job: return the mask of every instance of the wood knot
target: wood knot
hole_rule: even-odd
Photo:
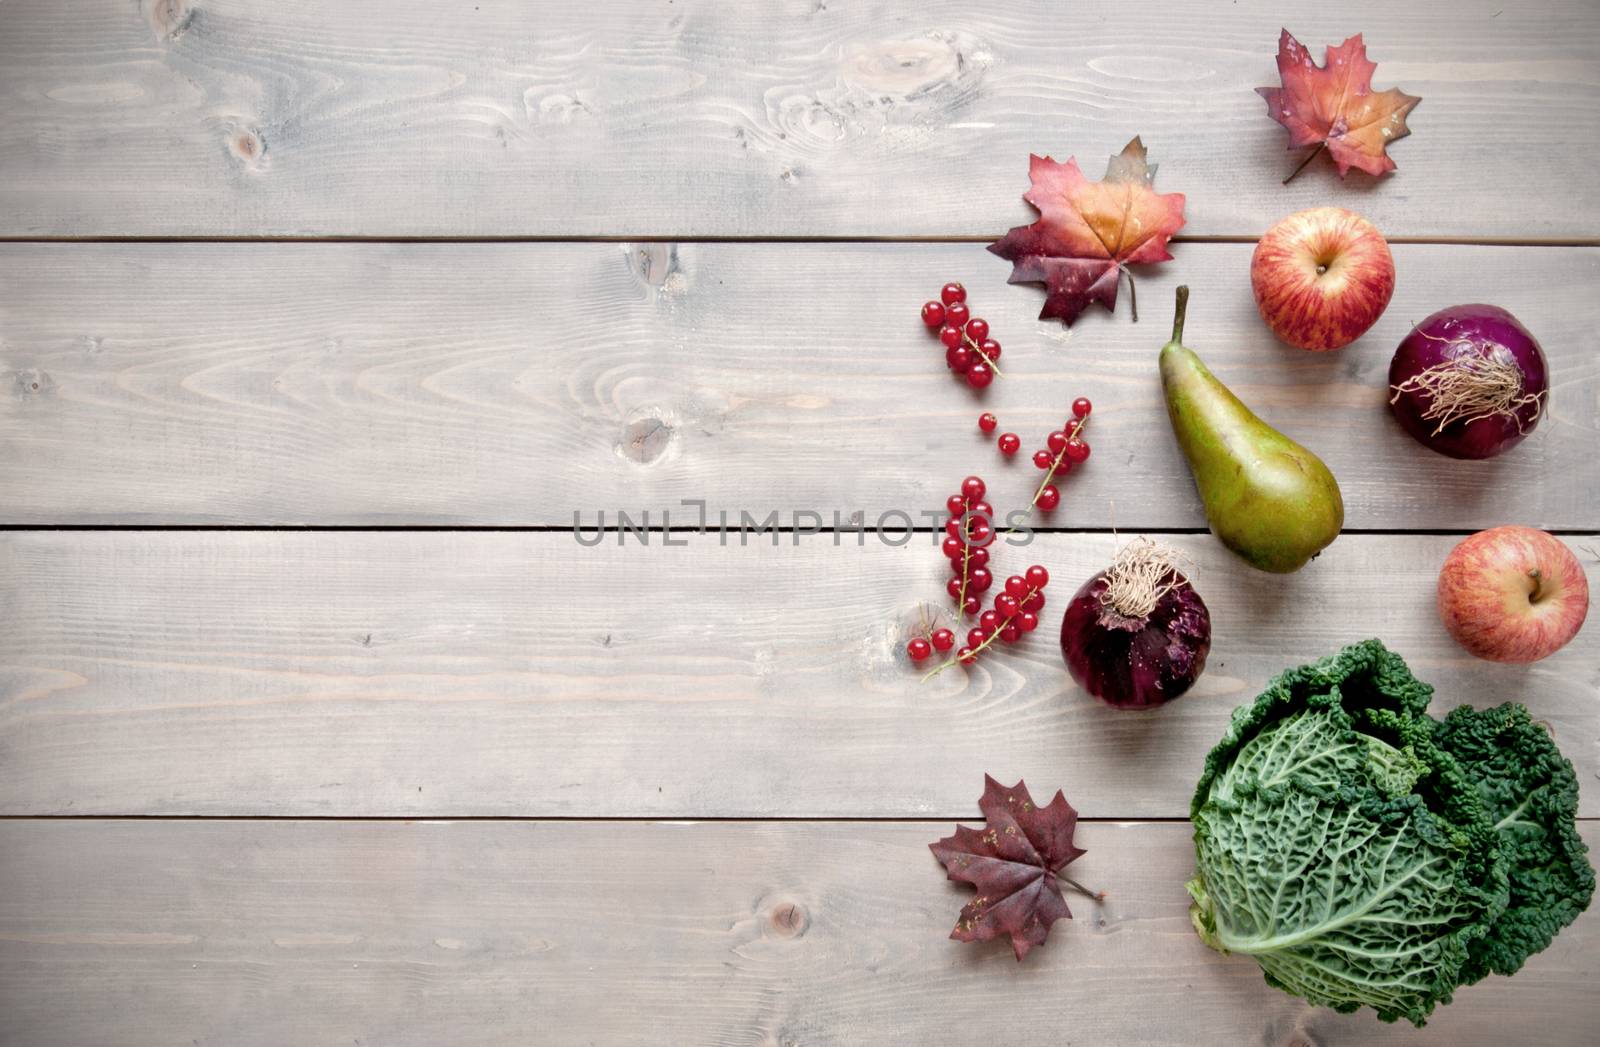
[[[624,244],[624,252],[632,275],[646,286],[659,291],[677,292],[682,290],[684,282],[676,243],[655,243]]]
[[[809,918],[804,908],[797,902],[786,900],[775,904],[768,913],[767,918],[771,934],[775,937],[792,939],[802,936],[809,926]]]
[[[668,451],[676,437],[676,430],[667,419],[653,414],[628,423],[624,427],[616,447],[617,453],[627,460],[643,465],[654,463]]]
[[[13,387],[17,396],[26,398],[37,396],[54,390],[55,384],[48,374],[32,368],[15,371],[13,377]]]
[[[227,145],[229,152],[238,161],[249,168],[259,168],[265,156],[266,146],[259,132],[251,128],[235,128],[228,131]]]
[[[194,8],[189,0],[142,0],[141,4],[144,16],[158,41],[171,41],[182,35],[190,26],[194,17]]]

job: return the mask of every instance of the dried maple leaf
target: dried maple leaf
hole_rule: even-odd
[[[1129,265],[1171,260],[1166,243],[1183,224],[1184,194],[1155,194],[1152,185],[1157,166],[1148,164],[1141,140],[1136,136],[1109,164],[1103,181],[1088,182],[1073,157],[1062,165],[1048,157],[1030,156],[1030,189],[1023,198],[1041,213],[1038,222],[1014,228],[988,249],[1013,263],[1009,283],[1039,282],[1046,284],[1047,298],[1039,319],[1059,318],[1068,326],[1095,300],[1114,312],[1120,276],[1128,272],[1133,318],[1137,321],[1136,297]]]
[[[1072,843],[1078,815],[1059,790],[1048,807],[1035,806],[1023,781],[1008,789],[986,774],[986,788],[978,804],[988,823],[982,831],[958,825],[954,835],[929,846],[946,869],[949,879],[974,885],[978,896],[963,908],[950,938],[966,942],[983,941],[1009,934],[1018,962],[1034,947],[1042,944],[1055,920],[1071,917],[1057,878],[1059,871],[1086,852]]]
[[[1318,148],[1284,180],[1285,185],[1325,148],[1336,161],[1341,178],[1352,166],[1377,176],[1397,167],[1385,152],[1386,145],[1409,134],[1404,117],[1422,100],[1394,88],[1373,94],[1370,81],[1377,64],[1368,61],[1360,33],[1336,47],[1327,47],[1324,67],[1318,67],[1308,50],[1285,29],[1281,33],[1277,65],[1283,86],[1256,88],[1267,101],[1270,115],[1290,132],[1290,149],[1316,144]]]

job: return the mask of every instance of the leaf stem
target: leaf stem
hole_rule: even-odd
[[[1098,892],[1092,891],[1074,879],[1063,874],[1057,873],[1058,879],[1076,891],[1096,902],[1104,901],[1104,892]]]
[[[1326,147],[1325,141],[1318,144],[1317,148],[1310,153],[1280,184],[1286,185],[1292,180],[1319,155],[1321,154]]]
[[[1138,323],[1136,286],[1132,271],[1125,265],[1118,265],[1124,275],[1126,275],[1129,287],[1132,322]]]

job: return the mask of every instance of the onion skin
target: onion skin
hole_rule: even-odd
[[[1061,644],[1067,668],[1074,681],[1091,695],[1118,709],[1151,709],[1181,696],[1202,673],[1209,650],[1211,630],[1209,613],[1203,601],[1180,572],[1171,572],[1185,583],[1163,594],[1147,618],[1130,618],[1103,604],[1101,598],[1108,585],[1106,570],[1087,580],[1068,604],[1062,621]]]
[[[1399,344],[1388,371],[1391,390],[1422,372],[1467,354],[1483,356],[1508,354],[1523,375],[1523,393],[1539,396],[1543,402],[1522,404],[1513,414],[1452,421],[1436,434],[1437,420],[1422,417],[1432,401],[1427,392],[1406,392],[1391,400],[1391,411],[1408,434],[1430,449],[1455,459],[1484,459],[1499,455],[1522,441],[1534,428],[1548,406],[1548,367],[1543,351],[1530,332],[1509,312],[1493,305],[1467,304],[1442,309],[1422,321]]]

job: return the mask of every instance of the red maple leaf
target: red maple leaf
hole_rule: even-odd
[[[1088,182],[1073,157],[1062,165],[1048,157],[1030,156],[1030,189],[1023,198],[1041,213],[1038,222],[1013,228],[988,250],[1014,263],[1008,283],[1044,282],[1048,295],[1039,319],[1059,318],[1068,326],[1095,300],[1114,311],[1120,276],[1127,272],[1132,295],[1133,279],[1126,266],[1171,260],[1166,243],[1183,224],[1184,194],[1156,194],[1152,187],[1156,166],[1147,163],[1142,141],[1136,136],[1109,164],[1103,181]],[[1136,295],[1131,306],[1137,322]]]
[[[1360,33],[1338,46],[1326,48],[1325,66],[1319,68],[1306,48],[1285,29],[1281,33],[1277,65],[1283,87],[1256,88],[1266,100],[1270,115],[1290,132],[1290,149],[1316,144],[1318,148],[1284,182],[1288,182],[1325,148],[1336,161],[1341,178],[1353,166],[1376,176],[1397,168],[1385,151],[1387,145],[1409,134],[1404,117],[1422,100],[1393,88],[1373,94],[1370,80],[1377,66],[1368,60]]]
[[[1034,947],[1043,944],[1051,926],[1058,919],[1071,917],[1057,878],[1059,871],[1086,852],[1072,843],[1078,815],[1059,790],[1048,807],[1035,806],[1023,781],[1008,789],[986,774],[985,791],[978,804],[988,823],[982,831],[958,825],[954,835],[929,846],[946,869],[949,879],[974,885],[978,895],[963,908],[950,938],[970,943],[1009,935],[1018,962]]]

